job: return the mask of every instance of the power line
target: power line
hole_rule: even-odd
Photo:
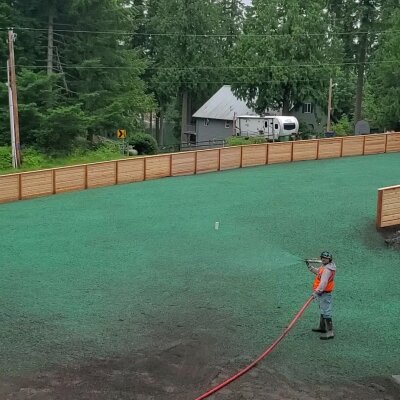
[[[336,66],[370,64],[396,64],[400,63],[400,60],[385,60],[383,61],[350,62],[307,64],[274,65],[256,66],[203,66],[179,68],[175,67],[148,67],[144,66],[140,67],[128,66],[101,66],[103,65],[94,66],[70,65],[65,67],[66,69],[87,70],[145,70],[183,71],[204,70],[232,70],[249,69],[253,70],[258,69],[281,68],[319,68],[332,66],[332,67]],[[18,65],[19,68],[34,69],[40,69],[47,67],[43,65]],[[6,69],[6,67],[0,67],[0,69]]]
[[[55,29],[54,32],[88,34],[110,35],[133,36],[148,36],[173,37],[177,36],[182,37],[216,38],[237,37],[252,37],[256,38],[263,37],[318,37],[323,36],[325,37],[335,35],[335,36],[346,35],[355,35],[353,36],[368,34],[376,35],[390,33],[400,33],[400,30],[367,31],[341,32],[310,33],[310,32],[299,33],[269,34],[247,34],[243,33],[233,34],[185,34],[177,32],[175,33],[137,32],[115,31],[97,31],[85,30],[63,29]],[[14,31],[28,31],[47,32],[48,28],[38,28],[14,27]],[[9,28],[0,28],[0,30],[6,30]]]

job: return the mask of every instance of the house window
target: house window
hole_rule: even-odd
[[[230,128],[231,126],[231,121],[226,120],[225,123],[225,128]]]
[[[207,118],[205,119],[204,120],[204,126],[208,126],[210,122],[211,121]]]
[[[304,103],[303,106],[303,113],[313,113],[314,109],[313,111],[314,108],[312,103]]]
[[[275,130],[278,130],[279,129],[279,125],[277,124],[275,124]]]

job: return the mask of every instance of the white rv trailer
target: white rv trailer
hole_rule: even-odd
[[[263,137],[270,140],[277,140],[284,141],[288,140],[291,135],[297,135],[299,128],[299,123],[296,117],[288,116],[255,116],[243,115],[237,117],[235,127],[237,136],[242,136]]]

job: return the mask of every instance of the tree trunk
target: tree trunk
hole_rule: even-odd
[[[160,112],[160,146],[164,146],[164,114],[162,110]]]
[[[188,91],[185,89],[182,94],[182,109],[181,130],[181,143],[187,143],[189,138],[185,134],[186,131],[187,133],[187,129],[188,101]]]
[[[360,47],[358,60],[359,64],[357,66],[357,76],[356,97],[354,117],[354,122],[357,123],[362,117],[362,107],[364,86],[365,63],[367,55],[367,35],[364,33],[360,41]]]
[[[155,135],[156,140],[159,146],[161,144],[160,141],[160,114],[159,110],[156,114],[156,118]]]
[[[356,97],[354,117],[354,122],[357,123],[362,117],[362,107],[364,88],[366,62],[368,49],[368,33],[362,33],[360,38],[359,45],[358,61],[357,70],[357,78]],[[365,0],[362,4],[364,11],[361,19],[360,32],[367,32],[371,29],[371,25],[373,17],[373,12],[374,6],[370,0]]]
[[[55,6],[53,1],[49,6],[48,32],[48,41],[47,70],[47,74],[50,75],[53,71],[54,48],[54,22]]]

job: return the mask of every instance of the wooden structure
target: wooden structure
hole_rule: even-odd
[[[377,218],[376,224],[378,228],[384,228],[392,226],[400,225],[400,185],[395,186],[387,187],[378,190]]]
[[[270,143],[203,150],[140,157],[81,165],[5,175],[0,175],[0,202],[8,202],[72,191],[160,178],[213,172],[246,167],[309,160],[315,160],[339,157],[375,154],[390,152],[400,152],[400,133],[389,133],[364,136],[352,136],[340,138],[332,138],[276,143]]]

